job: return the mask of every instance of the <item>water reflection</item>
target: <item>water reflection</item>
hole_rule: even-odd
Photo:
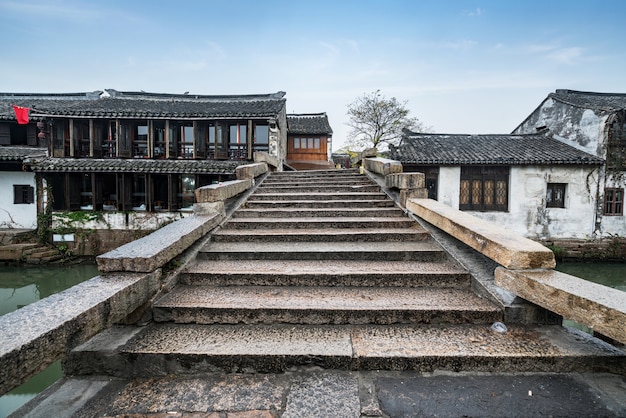
[[[68,288],[99,274],[96,266],[97,265],[87,263],[78,265],[56,267],[48,266],[0,266],[0,316],[8,313]]]

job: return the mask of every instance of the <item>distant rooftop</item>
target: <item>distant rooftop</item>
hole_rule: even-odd
[[[179,160],[125,159],[84,159],[62,158],[48,158],[31,165],[32,170],[36,172],[87,172],[120,173],[124,172],[139,173],[173,174],[177,173],[192,174],[233,174],[237,166],[247,162],[203,160]]]
[[[495,135],[432,134],[428,133],[417,133],[405,130],[400,146],[390,148],[388,156],[405,164],[430,165],[553,165],[557,164],[572,165],[602,165],[604,160],[540,133],[536,134],[518,135],[507,134]]]
[[[328,120],[327,113],[317,113],[313,114],[287,114],[288,133],[293,134],[301,134],[324,135],[330,136],[333,132]]]
[[[213,118],[274,117],[282,111],[286,101],[284,92],[249,95],[216,95],[174,94],[139,92],[123,92],[108,88],[105,92],[99,91],[80,93],[0,93],[0,120],[15,120],[12,104],[30,108],[32,118],[49,116],[72,117],[115,118]]]
[[[36,158],[41,158],[46,157],[46,149],[42,148],[23,146],[0,146],[0,161],[22,161],[27,159]]]
[[[557,89],[554,93],[550,93],[549,97],[559,101],[580,107],[597,110],[617,110],[626,108],[626,93],[608,93],[590,92],[562,89]]]

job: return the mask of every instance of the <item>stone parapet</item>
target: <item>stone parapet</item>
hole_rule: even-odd
[[[401,173],[403,169],[402,164],[398,161],[384,158],[376,157],[364,158],[364,166],[366,170],[385,176],[389,174],[396,173]]]
[[[186,249],[216,226],[225,217],[221,214],[213,214],[208,216],[190,216],[169,224],[147,236],[119,247],[96,258],[99,270],[103,272],[118,272],[122,271],[131,272],[151,272],[163,266]]]
[[[406,203],[406,208],[416,215],[478,251],[505,267],[512,269],[554,268],[556,264],[553,252],[542,245],[529,239],[513,234],[507,229],[480,219],[434,200],[428,199],[409,199]]]
[[[252,179],[248,178],[246,179],[227,181],[200,187],[195,190],[196,202],[201,203],[223,201],[242,193],[252,187]]]
[[[258,162],[260,163],[249,164],[238,166],[235,171],[238,180],[249,179],[253,179],[267,172],[268,172],[268,164],[264,162]]]
[[[425,177],[423,173],[406,173],[401,172],[397,173],[392,173],[385,176],[385,182],[386,186],[390,188],[403,189],[416,189],[425,188]]]
[[[276,157],[266,152],[259,151],[255,151],[253,155],[254,161],[259,163],[264,162],[276,169],[281,169],[282,165],[281,161]]]
[[[620,342],[626,345],[626,292],[601,285],[573,276],[553,270],[533,270],[529,271],[513,270],[497,267],[495,274],[495,283],[529,301],[593,329],[594,331]]]
[[[134,311],[146,304],[160,288],[160,271],[152,274],[125,274],[96,277],[34,303],[0,317],[0,393],[4,393],[18,386],[29,378],[58,360],[70,350],[107,328],[123,320]]]

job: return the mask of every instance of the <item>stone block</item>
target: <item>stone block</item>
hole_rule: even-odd
[[[567,274],[552,270],[513,271],[498,266],[495,273],[495,283],[500,286],[531,302],[551,311],[589,327],[599,333],[626,345],[626,292],[601,285]]]
[[[225,215],[225,206],[223,201],[216,202],[194,203],[194,214],[198,216]]]
[[[201,203],[223,201],[242,193],[252,187],[252,179],[243,179],[241,180],[237,180],[222,182],[201,187],[195,190],[196,202]]]
[[[253,179],[257,177],[262,174],[266,173],[268,170],[268,165],[264,161],[259,163],[249,164],[238,166],[235,171],[237,179],[241,180],[244,179]]]
[[[186,249],[216,226],[223,219],[222,215],[215,214],[211,216],[189,216],[169,224],[142,238],[121,246],[111,251],[96,257],[98,267],[101,272],[151,272],[163,266]]]
[[[556,264],[553,252],[549,249],[538,243],[526,238],[512,234],[510,230],[478,218],[431,199],[408,199],[406,203],[406,209],[471,247],[505,267],[512,269],[554,268]]]
[[[395,173],[389,174],[385,176],[385,180],[386,186],[390,188],[403,189],[416,189],[425,188],[425,177],[423,173],[401,173]]]
[[[385,176],[389,174],[396,173],[401,173],[403,168],[401,162],[384,158],[376,157],[364,159],[364,166],[366,170]]]
[[[264,162],[273,167],[276,169],[278,169],[282,167],[281,161],[276,157],[266,152],[259,151],[255,151],[253,155],[253,158],[255,162]]]
[[[408,199],[428,199],[428,189],[424,188],[418,188],[416,189],[404,189],[400,190],[399,197],[399,202],[400,206],[404,208],[406,207],[406,203]]]

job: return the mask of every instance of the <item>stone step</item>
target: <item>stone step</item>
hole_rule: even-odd
[[[267,179],[290,179],[313,178],[318,178],[327,181],[334,178],[367,178],[367,176],[359,173],[359,170],[342,171],[332,170],[308,170],[304,171],[286,172],[287,171],[279,172],[273,172]]]
[[[577,372],[624,373],[625,358],[624,353],[591,336],[559,326],[532,326],[510,325],[507,333],[496,333],[486,324],[441,325],[415,324],[391,325],[297,325],[287,324],[265,325],[235,325],[159,324],[153,323],[142,327],[118,325],[108,329],[71,351],[62,363],[65,374],[71,376],[103,375],[124,378],[195,375],[210,373],[279,373],[303,366],[345,370],[409,370],[427,373],[439,372],[556,373]]]
[[[387,194],[380,192],[357,192],[347,193],[349,192],[339,193],[328,192],[326,193],[321,192],[309,193],[264,193],[258,192],[253,194],[249,197],[248,201],[256,201],[267,200],[278,201],[285,200],[290,201],[313,200],[320,200],[324,201],[335,200],[339,200],[343,201],[350,200],[387,200]]]
[[[396,207],[380,208],[353,208],[345,207],[343,208],[276,208],[272,209],[264,208],[242,208],[236,211],[233,215],[234,218],[264,218],[315,217],[395,217],[404,216],[404,212],[400,209]]]
[[[470,287],[471,278],[468,272],[450,261],[434,262],[389,261],[379,262],[374,261],[332,260],[313,260],[309,261],[297,260],[205,260],[199,259],[182,271],[179,277],[179,283],[190,285],[219,286],[352,286],[365,287],[433,287],[466,289]]]
[[[303,324],[378,324],[411,323],[490,323],[501,320],[502,312],[498,307],[479,297],[469,289],[440,288],[422,287],[418,288],[396,287],[377,288],[373,287],[275,286],[204,286],[180,284],[153,304],[153,319],[158,322],[213,324],[257,324],[280,323]]]
[[[373,242],[386,241],[390,242],[409,241],[420,241],[427,240],[431,235],[417,224],[410,228],[346,228],[336,229],[328,228],[306,229],[302,228],[294,229],[263,228],[245,229],[222,228],[212,233],[212,242],[219,242],[321,242]]]
[[[419,261],[428,262],[445,260],[446,253],[437,245],[430,241],[398,242],[274,242],[269,245],[265,242],[256,242],[211,242],[204,246],[197,254],[198,259],[223,260],[344,260],[366,261],[370,260],[383,261]]]
[[[316,178],[301,178],[297,179],[277,178],[270,176],[263,181],[259,187],[264,186],[287,186],[296,184],[299,185],[317,185],[323,182],[323,184],[345,185],[375,184],[368,178],[363,176],[345,177],[338,177],[331,180]]]
[[[326,192],[339,193],[364,192],[380,192],[380,186],[371,183],[367,184],[347,185],[321,184],[315,185],[303,185],[295,184],[283,186],[264,185],[260,186],[257,190],[258,193],[322,193]]]
[[[307,217],[297,218],[232,218],[222,227],[226,229],[309,229],[332,228],[336,229],[351,228],[412,228],[415,224],[415,222],[406,217],[367,217],[363,218],[357,217]]]
[[[245,208],[284,208],[288,207],[299,208],[340,208],[344,207],[355,208],[369,208],[392,207],[396,207],[395,203],[390,200],[381,200],[383,199],[369,200],[362,199],[360,200],[255,200],[253,196],[242,206]]]

